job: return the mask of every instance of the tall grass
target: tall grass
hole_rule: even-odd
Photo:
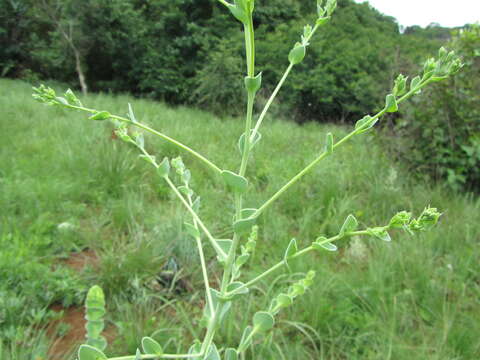
[[[454,194],[440,187],[415,183],[400,164],[393,164],[373,134],[352,141],[337,152],[334,161],[327,160],[271,208],[259,222],[268,221],[268,230],[260,233],[254,264],[245,270],[250,276],[279,261],[290,239],[294,237],[303,245],[319,233],[335,235],[351,209],[359,209],[354,214],[360,222],[368,220],[368,225],[388,222],[390,215],[404,208],[419,213],[429,201],[444,212],[438,228],[412,239],[398,231],[390,244],[350,240],[339,254],[316,255],[291,264],[292,273],[265,281],[252,291],[248,303],[239,312],[259,310],[266,306],[257,294],[275,292],[278,286],[298,279],[295,274],[313,267],[317,270],[317,280],[310,296],[303,298],[281,318],[298,319],[294,322],[283,321],[266,344],[255,346],[248,359],[477,359],[480,355],[480,311],[479,200],[468,195]],[[149,289],[169,260],[174,260],[183,279],[192,284],[200,283],[199,270],[191,266],[195,251],[177,216],[170,216],[172,212],[180,212],[180,205],[167,200],[171,195],[165,186],[159,183],[146,164],[136,160],[137,154],[115,140],[108,126],[102,130],[80,114],[64,113],[61,109],[40,107],[31,100],[30,85],[18,81],[0,80],[0,234],[20,233],[24,238],[35,234],[41,239],[48,236],[54,244],[47,253],[53,260],[69,251],[86,247],[93,248],[100,256],[99,268],[85,274],[85,278],[104,287],[115,308],[126,310],[112,315],[113,323],[123,323],[136,319],[138,329],[156,329],[146,314],[154,314],[162,337],[177,333],[186,320],[180,313],[197,314],[201,295],[176,292],[161,292],[172,302],[171,310],[155,311],[165,305],[165,300],[141,301],[128,292],[135,286]],[[234,169],[233,153],[238,151],[236,144],[227,141],[243,131],[243,123],[235,119],[219,119],[207,113],[182,107],[173,109],[154,102],[101,94],[88,96],[84,101],[94,108],[108,109],[113,113],[125,113],[125,103],[131,102],[139,119],[197,149],[215,162]],[[342,127],[310,123],[303,126],[275,119],[266,119],[271,123],[264,131],[249,170],[256,175],[255,191],[246,199],[246,207],[257,207],[311,160],[312,149],[321,149],[327,130],[337,135],[345,134]],[[215,214],[228,210],[219,179],[185,155],[183,160],[196,176],[192,179],[194,188],[204,190],[200,195],[213,205],[200,214],[219,236],[229,235],[230,223],[214,223]],[[177,155],[170,145],[149,137],[149,151],[160,157]],[[228,322],[225,344],[238,343],[242,325]],[[74,225],[73,234],[68,235],[55,229],[64,221]],[[148,304],[137,309],[127,304],[133,301]],[[120,340],[115,348],[121,353],[124,349]],[[122,343],[127,345],[136,343],[133,339]],[[122,329],[117,336],[126,336]]]

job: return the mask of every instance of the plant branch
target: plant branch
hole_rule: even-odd
[[[257,217],[269,206],[293,185],[311,170],[312,168],[329,155],[327,151],[324,151],[314,160],[290,180],[259,208],[256,211],[251,217]],[[412,96],[416,93],[423,87],[429,83],[429,80],[427,80],[417,86],[416,88],[412,89],[397,101],[398,105]],[[333,145],[333,149],[337,148],[345,142],[361,132],[364,128],[360,127],[355,129],[345,136],[343,138]],[[372,117],[371,121],[376,121],[382,116],[386,113],[386,109],[383,109],[374,116]]]
[[[257,133],[262,123],[264,118],[277,95],[294,66],[292,63],[290,63],[276,87],[268,100],[259,117],[254,128],[250,137],[250,142],[254,140]]]
[[[286,265],[286,261],[282,260],[270,268],[253,279],[235,289],[235,290],[226,294],[226,296],[230,296],[236,293],[240,293],[244,289],[249,287],[255,284],[264,278],[282,267]],[[323,241],[316,243],[320,245],[327,243],[330,243],[351,236],[368,235],[368,233],[365,229],[361,231],[355,231],[348,233],[343,234],[342,236],[336,235]],[[295,253],[291,258],[292,259],[300,257],[314,250],[312,245]]]
[[[206,263],[201,240],[199,236],[195,236],[195,240],[197,245],[198,250],[202,269],[202,273],[205,287],[208,305],[212,314],[214,313],[213,302],[211,295]],[[193,204],[192,199],[190,193],[187,197],[189,205],[193,210]],[[193,219],[194,227],[198,230],[198,223],[196,219]]]
[[[201,220],[196,213],[184,198],[173,183],[167,176],[164,179],[184,205],[190,213],[195,221],[196,221],[211,243],[212,245],[219,255],[226,257],[227,255],[220,247],[209,231]]]
[[[144,124],[131,120],[127,118],[115,115],[111,115],[111,118],[140,128],[157,136],[167,141],[188,152],[206,164],[218,173],[223,172],[220,168],[200,154],[186,145],[158,131],[151,128]],[[60,105],[65,107],[83,111],[88,112],[94,114],[98,112],[97,110],[91,109],[85,107],[66,104],[61,103]]]

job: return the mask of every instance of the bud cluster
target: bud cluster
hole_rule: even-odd
[[[287,293],[280,293],[272,302],[270,306],[270,312],[274,314],[278,313],[280,309],[291,306],[293,304],[293,300],[298,296],[303,295],[313,283],[316,274],[314,270],[310,270],[303,279],[300,280],[289,287]]]

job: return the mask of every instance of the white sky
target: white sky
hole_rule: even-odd
[[[480,22],[480,0],[369,0],[368,2],[383,14],[395,17],[400,25],[408,26],[417,25],[424,27],[433,22],[439,23],[442,26],[449,27],[460,26],[469,23]],[[355,0],[360,3],[367,2],[364,0]]]

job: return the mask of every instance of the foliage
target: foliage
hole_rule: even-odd
[[[457,77],[453,78],[444,84],[439,84],[427,91],[415,101],[414,106],[408,107],[405,113],[396,123],[395,132],[397,137],[403,140],[391,142],[392,146],[401,158],[410,166],[423,174],[429,174],[434,180],[446,180],[451,187],[456,190],[465,189],[475,191],[480,184],[480,125],[478,120],[480,116],[479,98],[480,88],[480,29],[478,25],[473,25],[465,30],[457,31],[451,45],[463,57],[465,64],[465,70]]]
[[[73,34],[89,88],[94,91],[125,92],[163,100],[171,104],[193,104],[222,115],[238,115],[242,105],[233,100],[242,95],[242,85],[237,76],[242,68],[239,58],[244,52],[234,20],[215,6],[216,0],[168,0],[146,1],[114,0],[41,0],[10,0],[2,2],[0,16],[5,15],[0,31],[0,69],[2,76],[21,77],[36,83],[39,78],[54,78],[78,88],[75,53],[58,30],[58,24],[50,16],[46,16],[42,2],[56,9],[61,4],[61,24],[73,24]],[[312,42],[311,51],[315,56],[307,58],[285,85],[286,91],[279,96],[281,106],[277,104],[272,108],[274,117],[284,117],[287,112],[298,121],[353,121],[362,114],[372,109],[382,100],[379,95],[388,90],[394,73],[401,72],[410,73],[443,42],[448,30],[432,25],[426,29],[408,28],[401,35],[394,19],[381,14],[366,3],[359,4],[352,0],[339,0],[338,7],[343,10],[332,20],[335,26],[324,28]],[[288,52],[306,18],[311,20],[312,0],[271,0],[259,7],[254,15],[254,27],[257,34],[258,62],[263,71],[263,86],[258,100],[267,100],[288,62],[287,56],[278,56],[279,51]]]
[[[261,139],[259,129],[276,95],[293,69],[301,64],[311,47],[311,40],[318,29],[329,22],[337,6],[337,0],[317,1],[317,17],[312,25],[305,25],[300,39],[288,52],[289,65],[261,114],[254,125],[253,111],[256,94],[262,85],[262,73],[256,73],[255,64],[254,0],[239,0],[232,3],[219,0],[244,27],[247,73],[244,82],[247,98],[245,128],[238,141],[238,149],[241,155],[239,171],[235,172],[220,167],[187,145],[138,121],[129,104],[127,117],[115,115],[108,111],[86,108],[70,89],[61,97],[52,89],[42,85],[34,90],[33,97],[44,104],[87,112],[91,121],[110,121],[115,128],[115,135],[121,140],[139,150],[141,159],[156,170],[157,175],[170,189],[184,207],[190,219],[184,223],[185,231],[196,243],[205,290],[205,304],[201,323],[205,328],[203,339],[196,338],[188,351],[183,350],[181,354],[165,354],[163,347],[150,337],[142,338],[142,352],[137,347],[136,354],[125,357],[131,359],[154,358],[194,358],[208,360],[219,359],[222,348],[226,359],[237,359],[251,347],[254,339],[269,334],[279,318],[279,311],[289,307],[314,284],[315,271],[311,270],[298,281],[269,300],[271,305],[255,313],[249,325],[240,330],[242,337],[233,347],[217,347],[214,341],[219,328],[235,303],[246,296],[257,283],[283,267],[289,268],[291,261],[312,252],[338,251],[334,242],[353,237],[367,236],[390,242],[390,232],[398,227],[412,234],[431,229],[442,215],[434,208],[426,207],[417,218],[404,211],[394,216],[383,226],[369,227],[360,225],[355,216],[350,213],[333,236],[316,235],[307,247],[300,249],[295,238],[288,243],[282,260],[248,281],[240,281],[243,268],[250,258],[256,246],[258,234],[257,223],[265,211],[320,162],[333,155],[340,146],[352,138],[368,131],[386,114],[397,112],[401,103],[420,92],[426,85],[443,80],[457,73],[464,66],[454,54],[441,47],[437,59],[431,58],[425,64],[421,75],[414,78],[407,84],[406,76],[400,75],[396,78],[391,93],[386,96],[384,106],[374,116],[366,115],[356,123],[354,129],[336,142],[331,132],[326,134],[324,150],[302,170],[296,174],[258,208],[246,207],[244,201],[249,188],[249,180],[245,177],[248,164],[254,148]],[[201,198],[192,187],[192,174],[180,157],[158,161],[146,145],[144,133],[132,131],[129,126],[151,133],[183,150],[193,156],[224,181],[227,190],[233,199],[231,228],[227,239],[214,236],[201,218]],[[216,256],[218,266],[222,268],[222,279],[218,287],[213,285],[204,250],[204,242],[209,244]],[[109,359],[100,349],[87,344],[79,347],[78,356],[80,360],[99,359]]]

